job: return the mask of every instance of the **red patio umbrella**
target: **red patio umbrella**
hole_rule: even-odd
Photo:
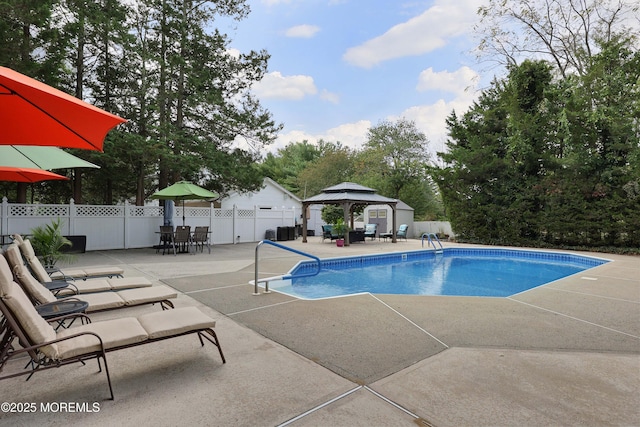
[[[22,182],[29,183],[33,183],[48,180],[67,180],[68,178],[64,176],[40,169],[24,168],[5,166],[0,166],[0,181]]]
[[[36,145],[97,150],[102,151],[104,139],[109,130],[126,120],[107,112],[43,83],[5,67],[0,67],[0,145]]]

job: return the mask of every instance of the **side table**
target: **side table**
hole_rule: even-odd
[[[88,303],[86,301],[76,300],[66,301],[54,302],[37,306],[35,307],[37,312],[46,320],[58,317],[72,314],[85,313],[88,307]],[[58,325],[55,329],[59,329],[60,327],[69,328],[75,320],[74,317],[69,324],[65,325],[65,319],[57,320]]]

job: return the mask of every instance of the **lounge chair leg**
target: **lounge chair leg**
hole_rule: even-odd
[[[106,355],[103,350],[101,357],[100,355],[98,358],[98,364],[100,365],[99,359],[102,357],[104,361],[105,368],[105,372],[107,377],[110,394],[110,400],[114,400],[114,395],[111,382],[110,375],[106,358]]]
[[[197,332],[200,338],[201,343],[203,343],[202,338],[206,339],[215,345],[218,349],[223,363],[226,363],[226,360],[223,354],[220,343],[214,330],[210,328],[208,329],[202,330],[201,332]],[[211,338],[201,333],[205,332],[212,336],[211,337]]]
[[[164,301],[160,301],[161,307],[163,311],[175,308],[174,304],[171,301],[167,300],[162,300]]]

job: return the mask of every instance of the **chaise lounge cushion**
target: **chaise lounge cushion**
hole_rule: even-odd
[[[14,314],[26,334],[32,342],[39,344],[56,339],[56,333],[52,326],[37,313],[25,294],[20,288],[18,284],[12,281],[8,282],[3,271],[0,275],[0,297]],[[58,351],[57,344],[51,344],[40,349],[48,358],[56,355]],[[4,266],[8,267],[6,263],[0,262],[0,269],[4,270]]]
[[[122,276],[124,272],[122,268],[115,266],[104,266],[100,267],[87,267],[79,269],[64,269],[58,272],[55,272],[50,275],[51,279],[57,280],[71,277],[72,278],[81,278],[81,279],[98,276]]]
[[[141,342],[147,340],[148,336],[146,332],[142,327],[137,319],[132,317],[128,317],[76,326],[62,330],[57,333],[57,338],[64,338],[82,332],[91,332],[97,334],[102,340],[105,350],[116,347],[124,346]],[[99,340],[94,335],[83,335],[72,339],[61,341],[57,343],[58,351],[52,358],[60,360],[100,350]]]
[[[159,285],[148,288],[143,288],[129,289],[116,292],[124,302],[126,306],[138,305],[155,302],[167,299],[177,298],[177,293],[170,287],[163,285]],[[80,297],[84,299],[84,295]]]
[[[34,250],[31,244],[30,240],[19,240],[16,238],[14,243],[16,243],[19,245],[19,249],[28,263],[34,274],[40,281],[44,281],[43,278],[49,277],[48,274],[40,262],[37,258]]]
[[[88,303],[88,307],[86,309],[86,313],[123,307],[127,304],[125,302],[117,293],[111,292],[101,292],[93,294],[85,294],[74,297]]]
[[[148,334],[150,339],[154,339],[188,332],[195,329],[208,328],[213,328],[217,322],[194,307],[184,307],[171,310],[150,313],[138,317],[139,322]]]
[[[144,277],[123,277],[121,278],[112,278],[106,279],[112,290],[116,290],[136,288],[142,288],[151,287],[152,285],[151,281]],[[84,283],[91,282],[98,279],[92,279],[81,282]]]
[[[13,274],[25,288],[25,292],[34,300],[39,304],[44,304],[50,302],[56,301],[57,299],[53,293],[34,279],[32,275],[28,272],[22,261],[17,245],[14,243],[8,246],[4,253],[7,260],[9,268],[11,269]]]

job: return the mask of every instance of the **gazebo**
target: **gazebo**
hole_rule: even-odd
[[[388,204],[392,209],[392,242],[396,244],[396,210],[397,200],[389,198],[376,194],[376,190],[351,182],[343,182],[343,183],[323,189],[321,193],[302,201],[302,212],[305,213],[310,205],[317,204],[342,206],[344,213],[344,222],[353,228],[353,207],[359,205],[373,205]],[[303,232],[302,230],[303,243],[307,243],[307,215],[303,213]],[[349,234],[345,232],[345,245],[349,246]]]

